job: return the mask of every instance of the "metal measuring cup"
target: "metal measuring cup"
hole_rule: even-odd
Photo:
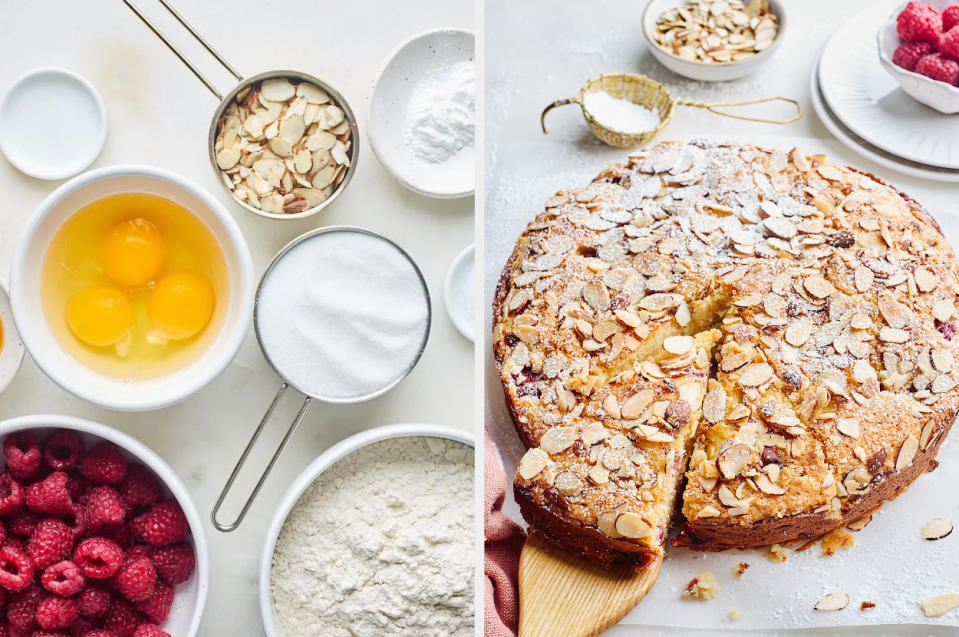
[[[358,160],[360,141],[357,122],[352,110],[342,94],[321,79],[299,71],[287,70],[277,70],[264,72],[245,79],[165,0],[157,0],[218,63],[239,82],[225,97],[200,70],[129,0],[123,0],[128,7],[188,68],[220,102],[211,121],[208,137],[209,159],[217,180],[235,202],[251,212],[260,216],[273,219],[300,219],[314,215],[328,206],[344,191],[351,180]],[[325,91],[336,105],[342,109],[350,131],[349,165],[345,171],[341,182],[324,201],[299,213],[272,213],[261,210],[238,198],[234,190],[230,186],[228,179],[217,166],[215,146],[218,129],[225,111],[240,93],[266,80],[281,78],[314,84]]]
[[[351,226],[329,226],[304,233],[292,241],[279,251],[263,275],[257,288],[254,306],[254,329],[258,343],[267,361],[283,381],[236,464],[216,502],[212,512],[212,523],[221,532],[231,532],[239,526],[282,453],[313,401],[337,404],[352,404],[361,403],[383,395],[407,377],[419,360],[425,348],[429,335],[431,320],[431,308],[429,292],[425,279],[415,262],[404,250],[391,240],[373,231]],[[405,370],[390,382],[367,394],[344,397],[325,396],[322,388],[304,386],[304,382],[298,382],[289,371],[281,369],[265,347],[259,319],[260,297],[265,284],[280,261],[300,244],[317,236],[338,233],[359,233],[371,236],[386,242],[395,249],[409,262],[416,274],[422,288],[426,314],[422,340],[415,355]],[[241,509],[236,519],[228,523],[219,522],[218,514],[238,475],[280,400],[290,387],[306,396],[296,415]]]

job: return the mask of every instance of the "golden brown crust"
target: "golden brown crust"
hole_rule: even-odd
[[[493,351],[511,415],[529,451],[514,483],[523,514],[533,529],[566,548],[606,565],[621,559],[641,563],[662,553],[661,538],[681,482],[671,468],[689,459],[682,510],[689,521],[679,542],[709,550],[761,545],[821,535],[871,511],[906,488],[931,462],[959,407],[959,339],[955,339],[958,279],[955,258],[935,221],[918,203],[865,172],[830,165],[824,157],[705,142],[664,142],[605,170],[586,188],[558,193],[522,234],[498,282],[494,298]],[[659,373],[658,363],[677,341],[719,327],[708,385],[688,400],[690,429],[674,434],[662,423],[675,384],[696,385],[696,366]],[[619,444],[650,453],[649,435],[668,437],[669,456],[653,453],[636,470],[660,472],[662,480],[639,482],[604,468],[601,429],[617,433]],[[559,429],[579,438],[575,454],[555,441]],[[642,413],[619,413],[627,400],[643,403]],[[656,395],[655,405],[638,397],[646,392]],[[714,338],[698,345],[710,351]],[[624,539],[619,529],[639,533]],[[563,490],[552,483],[560,473]]]

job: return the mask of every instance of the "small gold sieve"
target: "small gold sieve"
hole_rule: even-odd
[[[589,80],[575,97],[555,101],[544,109],[541,116],[541,125],[544,133],[548,133],[545,121],[546,115],[554,108],[570,104],[579,105],[593,135],[611,146],[622,148],[631,148],[649,143],[667,126],[677,105],[704,108],[716,114],[742,120],[776,124],[787,124],[802,118],[803,113],[800,103],[794,99],[778,96],[745,101],[709,103],[673,98],[664,85],[646,76],[629,73],[602,74]],[[603,126],[586,108],[583,101],[586,94],[603,91],[615,98],[625,99],[656,112],[660,120],[659,124],[653,129],[637,133],[625,133]],[[739,115],[718,109],[722,107],[743,106],[774,101],[782,101],[795,105],[797,113],[784,121]]]

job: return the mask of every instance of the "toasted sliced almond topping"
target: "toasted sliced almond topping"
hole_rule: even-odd
[[[813,275],[805,279],[804,286],[807,292],[814,297],[821,299],[828,297],[836,292],[836,288],[827,280],[823,277],[818,275]]]
[[[914,271],[914,276],[917,288],[922,292],[930,292],[936,288],[938,281],[931,271],[925,268],[919,267]]]
[[[519,464],[518,470],[521,477],[526,480],[532,479],[545,469],[548,463],[549,459],[548,455],[541,448],[533,448],[528,450],[521,460]]]
[[[686,353],[693,347],[693,338],[690,336],[671,336],[673,337],[666,338],[663,343],[663,349],[670,353],[678,356]]]
[[[741,444],[733,444],[718,455],[717,464],[724,478],[728,480],[734,478],[745,469],[750,458],[750,448]]]
[[[540,448],[547,453],[551,455],[562,452],[572,446],[575,442],[579,433],[577,427],[554,427],[543,434],[540,443]]]
[[[620,515],[616,520],[615,527],[617,531],[625,537],[635,539],[643,538],[649,536],[652,531],[650,525],[646,523],[640,515],[632,512],[628,512]]]
[[[702,409],[703,415],[707,421],[714,424],[721,421],[725,417],[726,411],[726,394],[722,387],[716,387],[708,392],[704,399]]]
[[[805,320],[798,320],[789,325],[785,332],[785,339],[791,346],[799,347],[806,343],[811,334],[811,324]]]
[[[840,592],[834,592],[828,594],[822,598],[815,604],[814,609],[821,611],[836,611],[844,609],[848,606],[850,599],[846,593]]]
[[[955,593],[947,593],[927,598],[921,603],[921,607],[924,613],[927,617],[938,617],[958,607],[959,607],[959,594]]]
[[[746,387],[757,387],[772,379],[773,375],[773,369],[768,363],[753,363],[746,366],[743,370],[739,380],[740,384]]]
[[[836,428],[841,433],[852,438],[858,438],[860,434],[860,428],[858,423],[855,419],[849,418],[841,418],[836,421]]]
[[[653,398],[653,394],[652,390],[643,390],[631,396],[624,401],[621,407],[621,416],[623,419],[632,420],[639,418],[645,411],[648,406],[652,403]]]
[[[932,313],[935,318],[940,321],[943,322],[950,320],[955,313],[955,309],[953,304],[950,300],[942,299],[933,304]]]
[[[879,334],[879,340],[892,343],[906,343],[909,339],[909,334],[906,330],[887,327],[881,327]]]
[[[919,442],[917,438],[913,436],[909,436],[902,444],[896,459],[896,463],[895,468],[897,472],[901,471],[910,465],[915,457],[919,446]]]
[[[763,492],[772,495],[784,495],[785,491],[784,489],[770,480],[766,474],[759,474],[755,479],[756,486]]]
[[[933,518],[924,524],[921,529],[921,534],[923,539],[931,541],[941,539],[952,533],[953,525],[951,521],[945,518]]]

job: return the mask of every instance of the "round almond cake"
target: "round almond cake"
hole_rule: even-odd
[[[627,560],[643,566],[661,556],[671,523],[682,525],[676,543],[706,550],[752,547],[816,537],[868,515],[928,470],[957,413],[957,263],[936,223],[917,203],[869,174],[829,163],[825,156],[695,141],[661,143],[607,169],[585,188],[560,191],[521,235],[501,277],[494,302],[493,350],[509,409],[529,450],[521,460],[514,481],[515,496],[531,529],[566,549],[605,565]]]

